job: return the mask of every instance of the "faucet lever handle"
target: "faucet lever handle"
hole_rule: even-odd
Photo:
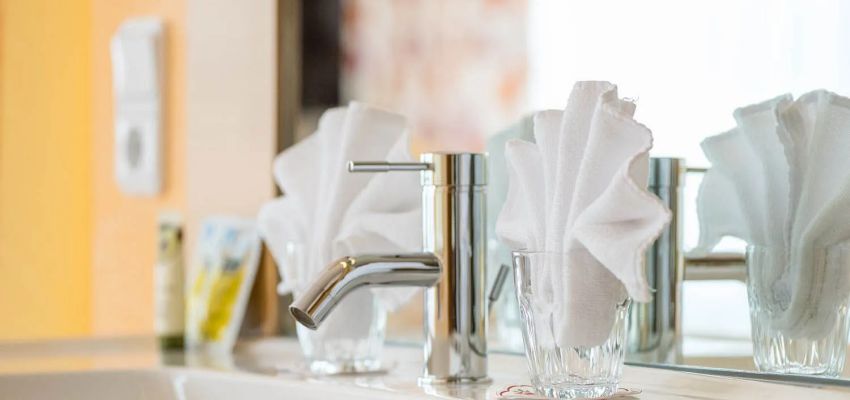
[[[348,161],[348,172],[378,172],[401,171],[422,171],[431,169],[431,164],[419,162],[397,162],[375,161]]]

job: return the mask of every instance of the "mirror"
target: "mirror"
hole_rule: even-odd
[[[630,361],[674,366],[754,371],[744,252],[745,241],[726,236],[710,253],[693,254],[701,233],[696,208],[698,190],[711,165],[700,146],[701,141],[736,127],[733,111],[787,93],[797,96],[819,88],[850,96],[850,24],[850,4],[838,0],[758,2],[721,1],[672,3],[665,1],[632,2],[624,1],[567,2],[537,0],[396,2],[390,0],[302,1],[301,59],[283,61],[300,72],[300,107],[292,135],[299,138],[313,131],[318,115],[326,108],[357,99],[410,116],[415,150],[490,151],[493,160],[501,157],[487,141],[536,110],[563,108],[575,80],[602,79],[618,84],[621,96],[632,98],[638,105],[636,119],[652,129],[654,140],[653,157],[682,159],[677,211],[681,270],[671,278],[678,293],[670,293],[675,337],[663,350],[632,352]],[[492,349],[507,351],[522,351],[513,289],[505,290],[494,309]],[[419,340],[422,305],[413,303],[392,317],[390,335],[397,340]],[[494,260],[490,264],[491,280],[501,263]],[[492,253],[506,252],[492,241]],[[850,378],[850,368],[845,368],[842,377]]]

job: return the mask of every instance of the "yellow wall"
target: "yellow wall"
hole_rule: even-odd
[[[0,339],[24,339],[85,335],[91,333],[91,218],[92,214],[91,79],[91,9],[89,0],[0,0]]]
[[[94,171],[93,291],[93,327],[95,335],[118,335],[151,333],[153,321],[152,277],[156,245],[156,221],[158,213],[163,210],[183,211],[185,207],[185,46],[185,0],[92,0],[93,84]],[[165,184],[163,194],[152,198],[127,197],[120,193],[113,177],[113,110],[110,61],[108,44],[112,35],[123,20],[130,16],[157,15],[163,17],[165,22],[165,90],[164,94]]]

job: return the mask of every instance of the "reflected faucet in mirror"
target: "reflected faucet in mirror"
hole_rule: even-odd
[[[426,153],[421,156],[419,163],[349,162],[349,172],[420,171],[422,187],[423,252],[403,255],[369,255],[344,257],[330,264],[310,286],[290,307],[290,312],[298,322],[311,329],[316,329],[333,309],[350,291],[369,286],[426,286],[424,309],[425,320],[424,369],[420,384],[487,382],[487,350],[486,337],[487,299],[485,293],[486,271],[486,155],[473,153]]]
[[[672,218],[659,237],[647,251],[646,258],[646,270],[647,278],[654,291],[652,301],[645,303],[633,303],[630,310],[629,333],[629,342],[630,358],[634,360],[659,362],[677,356],[672,353],[681,334],[681,296],[683,276],[682,235],[683,231],[682,210],[682,191],[686,169],[685,160],[678,158],[652,158],[650,160],[648,187],[671,212]]]

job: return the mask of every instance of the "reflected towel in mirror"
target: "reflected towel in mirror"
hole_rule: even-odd
[[[700,241],[693,254],[706,254],[725,236],[738,237],[753,245],[787,249],[787,259],[758,269],[759,276],[751,278],[765,294],[759,297],[773,299],[772,309],[779,310],[772,324],[789,337],[815,339],[825,336],[834,324],[836,307],[850,289],[850,270],[845,266],[831,266],[818,250],[850,240],[850,133],[850,99],[819,89],[795,99],[789,94],[735,110],[736,129],[703,140],[702,147],[712,166],[705,176],[699,191],[697,207],[700,224]]]

